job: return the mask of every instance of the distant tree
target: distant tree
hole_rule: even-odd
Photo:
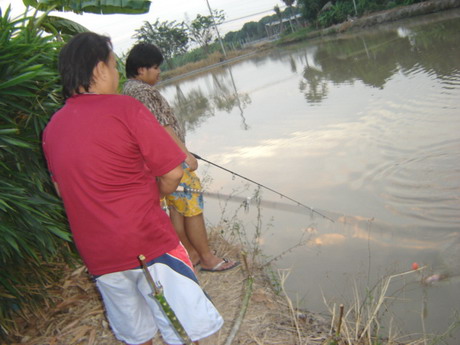
[[[285,4],[286,6],[291,7],[292,7],[295,2],[295,0],[282,0]]]
[[[252,21],[244,24],[241,30],[243,33],[245,38],[252,40],[260,38],[259,25],[257,22]]]
[[[298,5],[301,7],[304,18],[308,20],[309,21],[315,21],[319,13],[323,7],[328,1],[329,0],[296,0],[298,1]]]
[[[176,55],[186,53],[189,40],[184,22],[176,23],[176,21],[169,22],[167,21],[161,22],[157,19],[154,23],[144,22],[143,26],[135,31],[137,32],[133,37],[140,41],[155,44],[162,52],[169,67],[173,68],[171,59]]]
[[[294,31],[293,24],[292,26],[291,18],[292,18],[294,13],[293,12],[293,6],[296,0],[282,0],[289,9],[289,21],[291,28],[292,31]],[[295,19],[297,26],[299,26],[299,23],[296,16]]]
[[[240,30],[238,31],[231,31],[226,34],[224,38],[224,41],[227,42],[235,42],[239,40],[240,38]]]
[[[274,8],[274,10],[279,20],[280,26],[280,32],[281,34],[284,30],[282,18],[282,14],[280,9],[278,5],[277,4]]]
[[[199,45],[208,53],[209,49],[209,45],[214,38],[213,26],[221,24],[225,20],[225,16],[223,11],[219,11],[215,10],[212,16],[203,16],[199,14],[196,17],[191,23],[187,24],[189,35],[191,40]]]
[[[294,4],[295,0],[282,0],[286,5],[289,9],[289,11],[288,18],[290,26],[292,33],[294,30],[294,29],[291,18],[292,16],[292,5]]]

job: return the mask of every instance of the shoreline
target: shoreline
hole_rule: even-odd
[[[454,9],[460,8],[460,0],[430,0],[412,5],[398,7],[383,11],[375,12],[341,23],[325,28],[306,32],[303,34],[294,33],[286,37],[274,41],[260,42],[251,49],[240,50],[241,54],[234,54],[230,58],[220,61],[223,56],[209,58],[196,63],[187,64],[176,69],[164,73],[165,79],[160,82],[158,86],[164,85],[202,73],[214,68],[221,67],[241,60],[247,57],[252,56],[260,52],[280,46],[301,42],[302,41],[333,36],[346,33],[354,33],[368,29],[375,29],[382,25],[406,19],[420,17],[431,14],[440,13]]]
[[[307,38],[320,37],[333,34],[346,32],[351,30],[355,31],[378,26],[382,24],[394,22],[401,20],[422,16],[435,13],[441,12],[460,7],[460,0],[431,0],[411,5],[398,7],[383,11],[375,12],[323,29],[312,32],[306,35]]]

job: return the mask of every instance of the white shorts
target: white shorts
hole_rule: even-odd
[[[145,277],[143,270],[141,268],[102,275],[96,278],[96,284],[102,296],[112,330],[118,339],[128,344],[141,344],[153,338],[159,329],[164,341],[169,344],[179,344],[183,343],[174,331],[167,318],[159,308],[158,303],[152,297],[152,290]],[[214,333],[222,327],[223,320],[211,301],[200,287],[187,254],[181,243],[176,249],[148,263],[149,269],[155,282],[163,287],[164,296],[192,341],[197,341]]]

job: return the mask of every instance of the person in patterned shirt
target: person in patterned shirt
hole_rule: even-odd
[[[184,165],[184,175],[179,185],[187,188],[202,189],[199,178],[194,172],[198,167],[197,159],[189,152],[185,144],[185,131],[167,101],[154,86],[158,82],[160,73],[160,66],[163,61],[163,56],[161,52],[154,44],[141,43],[134,46],[129,53],[126,62],[126,74],[128,78],[123,87],[123,93],[139,100],[148,108],[187,156]],[[203,197],[201,193],[176,192],[166,196],[171,220],[180,239],[186,248],[194,265],[200,264],[202,271],[219,272],[225,271],[238,266],[239,262],[217,257],[209,247],[203,212]]]

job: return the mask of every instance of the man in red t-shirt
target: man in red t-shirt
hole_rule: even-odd
[[[128,344],[152,344],[151,340],[158,328],[167,343],[176,344],[181,342],[153,300],[148,296],[151,292],[139,266],[138,255],[144,255],[155,281],[163,286],[166,298],[192,340],[198,340],[216,332],[224,321],[199,286],[187,254],[180,243],[168,216],[160,207],[160,196],[174,192],[183,174],[181,164],[186,156],[142,103],[128,96],[117,95],[118,77],[116,62],[109,38],[92,33],[83,33],[75,36],[60,52],[59,65],[66,104],[52,117],[43,134],[43,147],[50,171],[58,193],[62,198],[76,246],[89,271],[94,277],[103,298],[109,320],[116,337]]]

